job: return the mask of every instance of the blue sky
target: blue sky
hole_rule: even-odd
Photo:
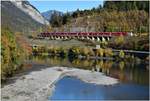
[[[68,10],[68,12],[77,10],[79,8],[80,10],[89,9],[94,8],[92,7],[97,7],[101,4],[103,4],[103,0],[95,1],[96,0],[92,1],[78,1],[80,0],[74,1],[69,0],[67,1],[56,1],[58,0],[54,1],[43,1],[39,0],[41,1],[36,0],[38,1],[29,0],[30,3],[37,8],[40,12],[44,12],[50,10],[57,10],[63,12],[67,12]]]

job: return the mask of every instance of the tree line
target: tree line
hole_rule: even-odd
[[[62,15],[58,13],[55,11],[52,15],[50,21],[50,22],[53,28],[54,27],[61,27],[61,26],[66,24],[70,22],[72,19],[80,17],[89,16],[103,13],[104,11],[111,12],[115,11],[118,12],[122,12],[126,13],[127,11],[129,14],[129,11],[134,11],[136,13],[135,11],[138,10],[138,11],[142,11],[148,13],[149,11],[149,1],[105,1],[103,5],[103,8],[100,4],[98,7],[93,7],[93,8],[89,10],[85,9],[86,10],[81,10],[77,9],[76,11],[72,12],[73,13],[68,12]],[[146,29],[146,28],[142,26],[142,30]]]
[[[137,10],[143,10],[147,12],[149,12],[149,1],[105,1],[104,4],[104,8],[106,9],[113,10],[122,11]]]

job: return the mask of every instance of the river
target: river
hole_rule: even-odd
[[[74,77],[67,77],[67,76],[56,82],[55,86],[55,90],[53,92],[51,96],[49,96],[49,100],[94,100],[100,100],[104,99],[113,100],[120,99],[128,100],[126,99],[134,100],[139,99],[143,100],[147,100],[149,97],[149,68],[148,64],[147,64],[142,61],[143,62],[138,62],[131,59],[130,61],[126,61],[104,60],[81,59],[73,59],[54,57],[45,57],[35,56],[30,58],[30,62],[31,61],[38,64],[43,64],[47,66],[53,66],[68,67],[72,68],[73,67],[81,69],[89,70],[94,71],[101,72],[108,76],[115,78],[119,80],[119,84],[118,84],[111,86],[105,86],[97,85],[86,83]]]
[[[54,57],[44,56],[30,56],[24,64],[19,72],[15,75],[7,80],[7,83],[3,85],[1,90],[2,92],[2,101],[40,101],[63,100],[122,100],[122,99],[126,100],[130,99],[131,100],[149,100],[149,66],[147,62],[134,58],[124,60],[106,59],[105,60],[101,59],[87,59],[79,58],[81,59],[68,58],[64,58],[53,56]]]

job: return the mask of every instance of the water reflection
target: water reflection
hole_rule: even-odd
[[[84,59],[74,59],[72,58],[71,60],[67,58],[61,58],[56,56],[52,57],[36,56],[31,56],[30,59],[32,61],[41,64],[45,64],[51,66],[59,66],[74,67],[78,68],[83,69],[94,71],[101,72],[105,73],[105,74],[118,79],[123,83],[132,83],[144,85],[149,85],[149,68],[147,68],[147,65],[143,63],[137,64],[136,62],[132,61],[118,61],[106,60],[102,60]]]

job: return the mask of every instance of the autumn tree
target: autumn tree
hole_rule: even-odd
[[[60,27],[62,24],[62,16],[55,11],[54,12],[51,17],[50,22],[53,28],[54,27]]]

